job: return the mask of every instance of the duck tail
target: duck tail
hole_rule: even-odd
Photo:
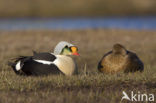
[[[21,71],[22,65],[23,67],[24,61],[29,57],[25,56],[19,56],[19,57],[11,59],[11,61],[8,61],[8,66],[10,66],[17,75],[23,75],[23,72]]]
[[[10,66],[17,75],[20,75],[21,74],[20,71],[16,70],[16,64],[18,63],[14,62],[8,61],[8,66]]]
[[[10,61],[9,60],[7,65],[13,67],[11,68],[15,67],[15,63]]]

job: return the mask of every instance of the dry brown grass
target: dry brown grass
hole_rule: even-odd
[[[85,30],[79,30],[61,31],[63,30],[51,31],[40,30],[32,31],[0,31],[0,102],[5,103],[22,103],[20,102],[29,103],[50,103],[54,102],[61,103],[93,103],[97,102],[102,103],[116,103],[120,101],[122,94],[122,90],[128,92],[132,90],[137,92],[138,90],[142,93],[154,93],[156,96],[156,54],[155,56],[156,48],[155,49],[156,41],[155,42],[156,35],[155,31],[118,30],[111,29],[107,30],[101,29],[89,29]],[[56,76],[50,75],[51,76],[35,77],[30,77],[18,76],[6,65],[8,60],[17,56],[22,55],[32,55],[32,50],[41,51],[39,52],[49,51],[53,51],[54,46],[61,40],[69,41],[78,46],[81,57],[75,59],[78,63],[79,69],[80,74],[77,76],[67,77],[60,75]],[[128,49],[136,52],[145,65],[145,70],[143,73],[125,74],[121,73],[112,75],[110,74],[102,74],[97,72],[97,65],[103,54],[109,51],[114,43],[121,43]],[[86,69],[88,73],[84,75],[84,65],[86,61],[87,65]]]

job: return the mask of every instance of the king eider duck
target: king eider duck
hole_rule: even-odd
[[[33,56],[21,56],[15,59],[14,62],[10,62],[9,64],[13,69],[16,74],[23,75],[43,75],[56,74],[60,74],[69,75],[69,76],[77,73],[77,67],[74,61],[70,56],[73,55],[79,55],[78,52],[78,48],[72,44],[71,44],[67,42],[63,41],[59,43],[55,46],[54,53],[49,53],[43,52],[45,53],[39,53],[35,52],[34,51]]]
[[[130,72],[143,71],[144,67],[143,63],[136,54],[130,51],[126,50],[126,48],[120,44],[115,44],[113,47],[112,51],[109,52],[105,54],[101,60],[98,65],[98,70],[103,73],[115,73],[120,71],[124,71],[126,73]]]

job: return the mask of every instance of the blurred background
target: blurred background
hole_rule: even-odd
[[[156,11],[156,1],[154,0],[0,0],[0,17],[46,17],[79,17],[90,16],[94,17],[99,16],[130,16],[155,15]]]
[[[140,29],[155,29],[156,27],[156,0],[0,0],[0,29],[55,29],[73,29],[96,28],[109,28]]]

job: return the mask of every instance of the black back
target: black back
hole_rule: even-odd
[[[34,55],[32,57],[33,59],[40,60],[44,60],[53,62],[56,58],[56,56],[50,53],[38,53],[34,52]]]

